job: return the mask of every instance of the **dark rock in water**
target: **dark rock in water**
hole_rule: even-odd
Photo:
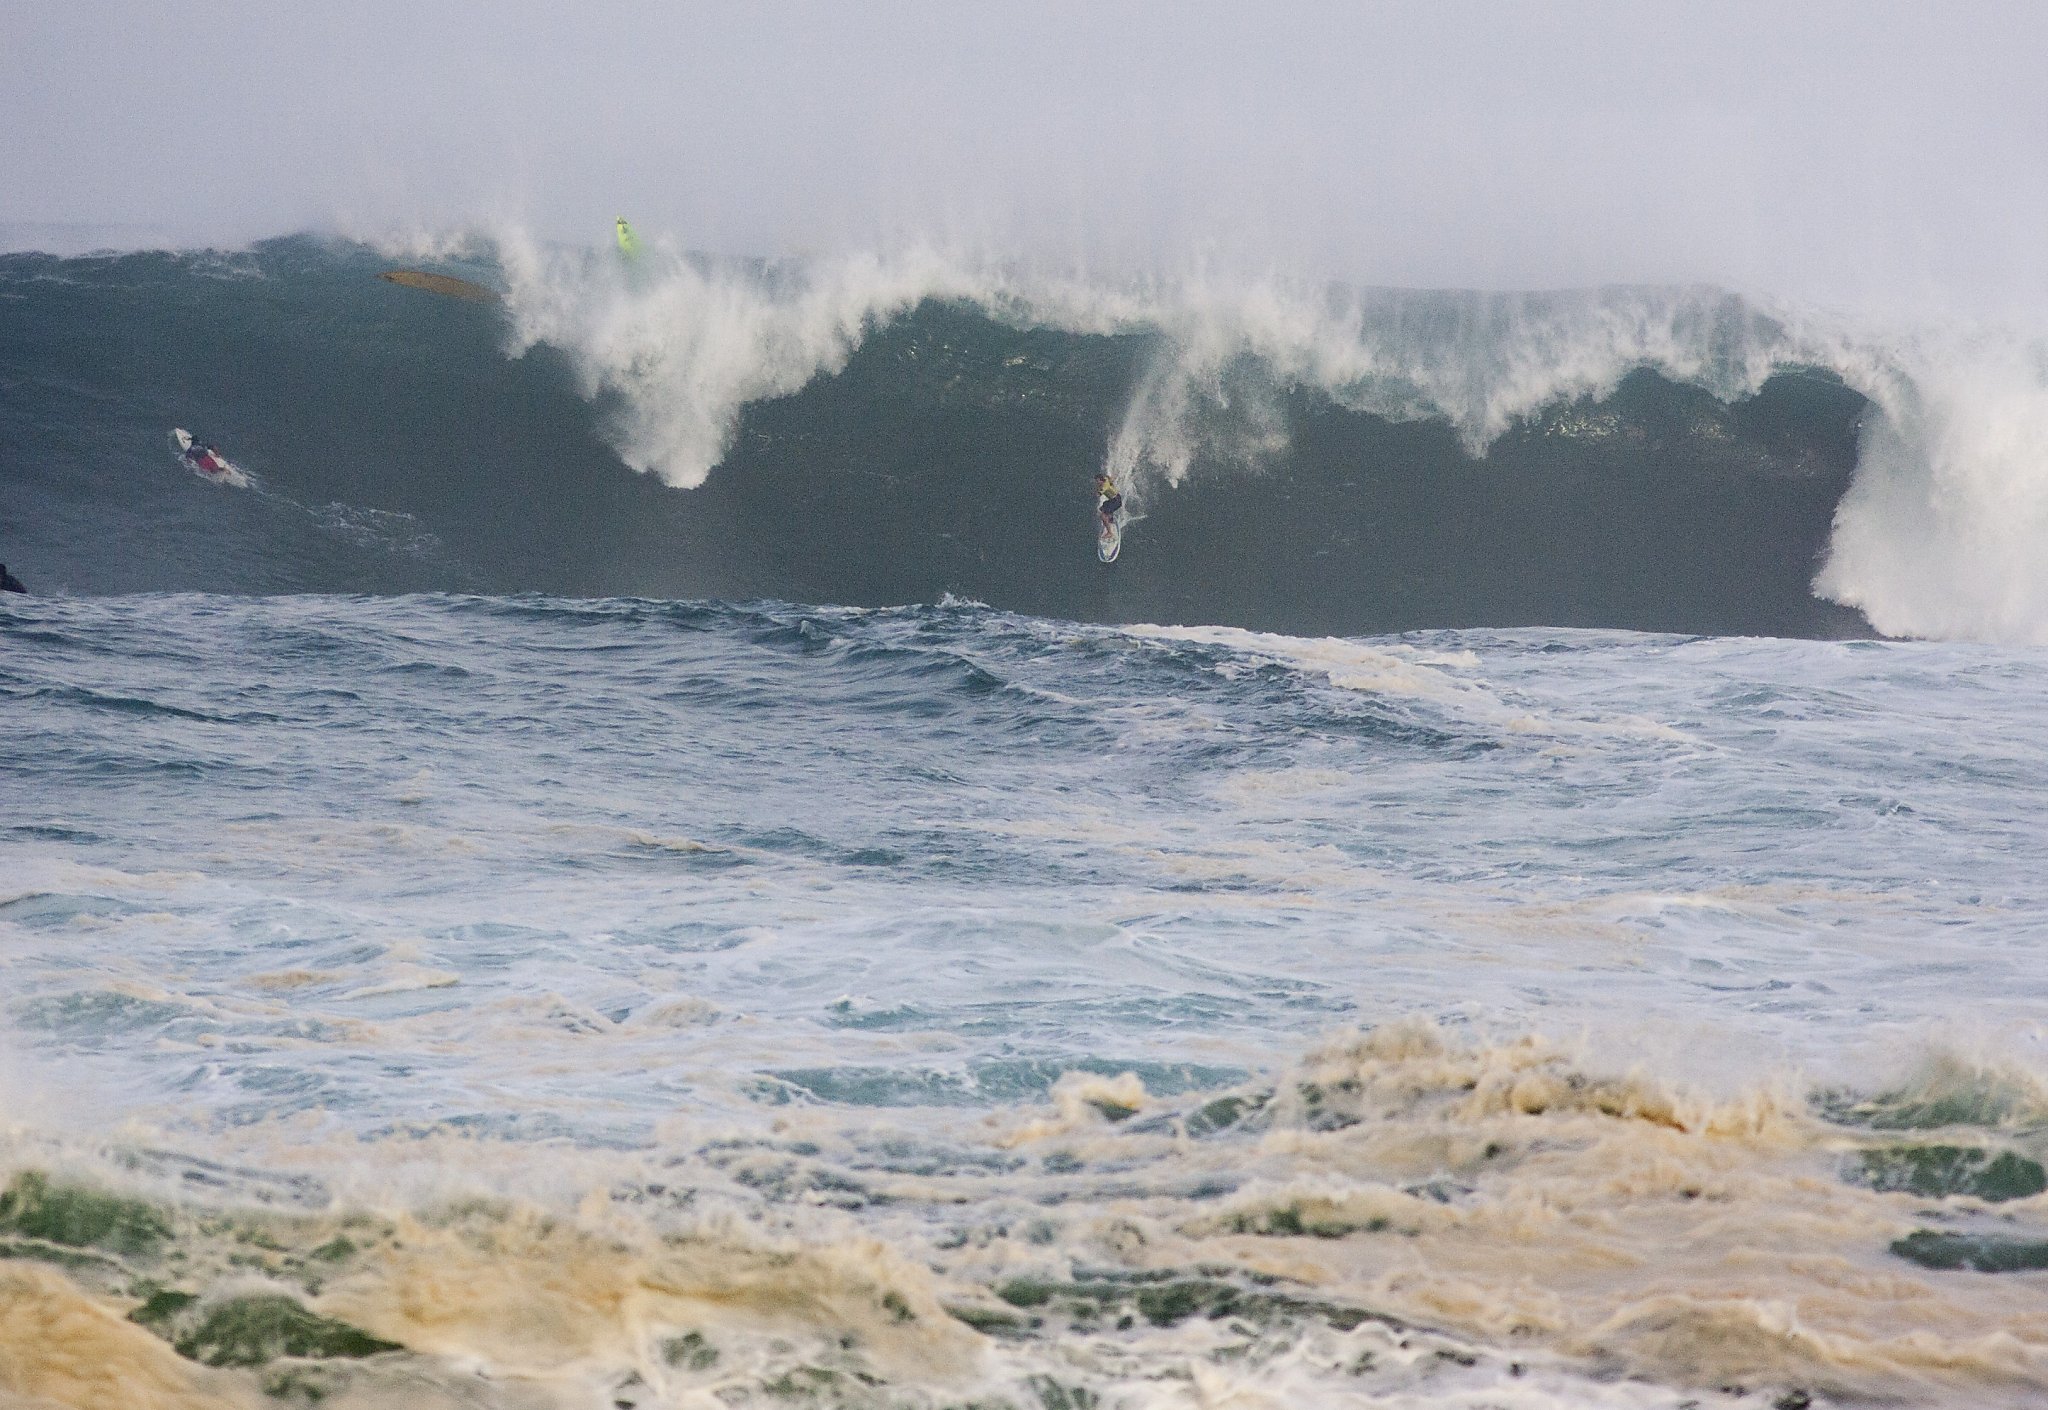
[[[1995,1153],[1980,1149],[1933,1144],[1864,1152],[1859,1161],[1848,1173],[1849,1180],[1880,1192],[1904,1192],[1928,1198],[1964,1196],[1995,1202],[2031,1197],[2048,1189],[2048,1173],[2040,1163],[2012,1152]]]
[[[2048,1269],[2048,1241],[2026,1240],[1986,1234],[1954,1234],[1920,1229],[1890,1245],[1891,1253],[1921,1266],[1937,1270],[1966,1270],[1988,1273],[2022,1272]]]

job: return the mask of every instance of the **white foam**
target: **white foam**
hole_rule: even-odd
[[[919,248],[894,257],[857,254],[761,273],[727,266],[715,267],[656,248],[632,268],[579,251],[545,247],[517,235],[503,238],[499,253],[509,286],[515,352],[547,342],[569,354],[586,396],[615,393],[623,403],[612,430],[625,462],[681,488],[700,485],[727,450],[742,406],[797,392],[815,376],[840,369],[871,325],[903,314],[928,297],[966,296],[972,289],[948,260]]]
[[[1450,674],[1450,670],[1477,667],[1477,657],[1468,651],[1451,654],[1419,652],[1400,644],[1374,644],[1342,638],[1304,638],[1230,627],[1199,627],[1139,625],[1121,629],[1124,634],[1146,640],[1193,643],[1225,648],[1254,667],[1270,663],[1321,676],[1337,688],[1372,694],[1421,697],[1444,703],[1481,704],[1492,714],[1496,702],[1479,686]]]
[[[495,239],[507,283],[513,353],[548,343],[568,355],[586,396],[610,401],[609,435],[625,462],[679,487],[700,486],[727,453],[745,405],[795,393],[817,376],[837,372],[869,333],[932,299],[965,302],[1000,320],[1080,334],[1149,334],[1155,345],[1104,452],[1135,510],[1152,484],[1179,484],[1196,464],[1257,465],[1283,453],[1288,437],[1280,397],[1291,386],[1313,387],[1347,408],[1396,419],[1445,418],[1475,457],[1516,424],[1551,406],[1608,395],[1629,372],[1646,367],[1729,400],[1755,393],[1776,370],[1796,365],[1829,369],[1873,402],[1855,484],[1843,502],[1817,592],[1861,609],[1886,633],[2041,644],[2048,632],[2048,351],[2020,334],[1889,329],[1706,287],[1627,287],[1524,294],[1342,290],[1273,274],[1227,275],[1199,269],[1139,279],[1102,279],[920,244],[757,266],[692,258],[656,240],[631,268],[606,254],[543,245],[514,230]],[[1560,422],[1561,434],[1597,436],[1610,429],[1587,415]],[[468,249],[414,238],[405,250]]]
[[[1865,427],[1856,479],[1837,511],[1829,555],[1815,585],[1825,596],[1861,608],[1884,633],[1936,638],[1971,638],[2030,645],[2048,644],[2048,347],[2023,337],[1982,333],[1914,338],[1899,350],[1911,375],[1873,378],[1860,387],[1883,409]]]

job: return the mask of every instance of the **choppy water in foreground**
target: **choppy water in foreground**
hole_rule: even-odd
[[[2048,1395],[2048,1091],[2040,1084],[2048,739],[2040,653],[1973,646],[1706,639],[1534,630],[1315,641],[1228,629],[1083,626],[958,604],[886,610],[540,599],[167,596],[0,606],[0,968],[10,1184],[0,1209],[0,1359],[31,1398],[144,1405],[1528,1406],[1858,1403],[2025,1405]]]

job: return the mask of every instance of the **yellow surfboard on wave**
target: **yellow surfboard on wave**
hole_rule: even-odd
[[[389,282],[446,296],[477,302],[492,303],[499,302],[501,297],[498,293],[484,286],[457,277],[423,271],[402,269],[382,272],[379,277]]]

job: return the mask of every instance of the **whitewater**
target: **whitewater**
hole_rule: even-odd
[[[0,1405],[201,1407],[1375,1407],[2032,1406],[2048,1394],[2048,1060],[2040,1047],[2048,789],[2048,356],[2023,330],[1884,320],[1698,285],[1515,293],[1354,288],[1216,268],[1115,275],[917,245],[774,262],[710,258],[650,237],[638,262],[503,231],[396,242],[298,236],[231,251],[0,255],[0,557],[33,591],[0,602]],[[1094,562],[1091,477],[1109,468],[1136,510],[1117,565]],[[174,424],[224,448],[251,486],[203,483],[166,444]],[[448,300],[375,277],[404,266],[475,280],[499,301]]]

